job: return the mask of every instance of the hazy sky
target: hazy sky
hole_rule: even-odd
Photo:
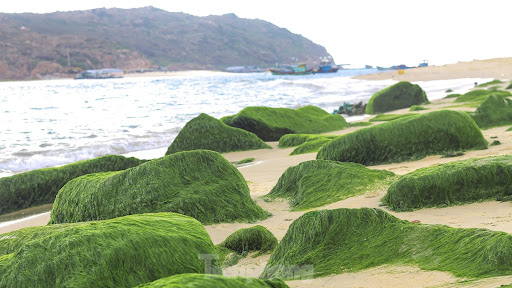
[[[0,12],[31,12],[42,13],[60,11],[81,10],[105,7],[131,8],[151,5],[172,12],[183,12],[197,16],[218,15],[234,12],[238,17],[262,19],[301,35],[326,48],[338,64],[348,63],[357,68],[364,64],[386,66],[397,64],[417,65],[423,60],[427,60],[436,65],[481,59],[501,57],[512,57],[511,38],[512,24],[510,11],[512,0],[489,0],[485,1],[465,0],[362,0],[316,1],[262,0],[252,1],[212,0],[182,0],[178,1],[144,0],[101,1],[97,0],[77,1],[17,1],[4,1],[0,7]]]

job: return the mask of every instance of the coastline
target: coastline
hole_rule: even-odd
[[[316,153],[287,156],[294,148],[281,149],[277,147],[277,142],[267,142],[274,149],[269,149],[224,153],[226,159],[233,162],[248,158],[255,158],[255,164],[239,169],[249,185],[251,195],[258,205],[274,216],[257,223],[224,223],[205,226],[214,244],[218,244],[236,230],[257,225],[262,225],[269,229],[280,241],[291,223],[307,211],[290,211],[287,201],[278,201],[266,202],[261,197],[269,192],[286,169],[305,161],[316,159]],[[372,191],[365,194],[317,208],[320,209],[353,208],[369,207],[382,209],[403,220],[416,221],[427,224],[440,224],[458,228],[481,228],[512,233],[512,202],[489,201],[449,207],[420,209],[412,212],[393,212],[380,205],[380,200],[386,191]],[[496,287],[500,285],[512,283],[512,276],[487,278],[473,282],[458,278],[446,272],[434,271],[425,271],[413,266],[384,265],[354,273],[349,273],[314,279],[286,282],[291,287],[365,287],[410,287],[411,282],[416,287],[438,286],[461,287],[473,286],[484,287]],[[512,57],[504,60],[495,59],[413,69],[406,70],[404,74],[398,74],[394,71],[356,76],[352,78],[367,80],[425,81],[476,78],[489,78],[506,79],[508,83],[512,78]],[[509,155],[512,150],[512,132],[507,132],[508,125],[481,131],[490,144],[495,136],[503,144],[483,150],[468,151],[461,157],[443,158],[439,155],[426,157],[420,160],[371,166],[372,169],[384,169],[402,175],[420,168],[463,159],[500,155]],[[225,270],[225,275],[258,277],[268,261],[268,254],[255,258],[247,257],[234,266]],[[0,223],[0,234],[25,227],[45,225],[49,219],[48,212],[9,222]],[[148,159],[161,157],[167,148],[156,149],[133,152],[124,155]],[[453,99],[437,99],[427,106],[431,109],[417,112],[424,113],[442,109],[453,104]],[[346,129],[324,134],[343,135],[365,127],[352,127]],[[186,72],[170,72],[163,75],[198,75],[196,70]],[[404,114],[410,112],[407,108],[390,112],[390,114]],[[208,71],[202,75],[217,75],[224,72]],[[474,108],[456,108],[459,110],[474,111]]]

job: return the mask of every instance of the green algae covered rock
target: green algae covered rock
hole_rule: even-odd
[[[189,121],[183,128],[167,150],[166,155],[178,152],[202,149],[215,151],[221,153],[233,151],[239,151],[261,149],[268,149],[272,148],[254,134],[245,130],[228,126],[221,121],[203,113],[197,117]]]
[[[285,171],[271,191],[266,196],[272,198],[285,198],[289,199],[290,206],[297,210],[303,210],[322,206],[364,193],[372,186],[377,186],[389,180],[395,174],[384,170],[377,170],[369,169],[360,164],[347,162],[340,162],[324,160],[312,160],[303,162],[296,166],[292,166]]]
[[[177,274],[188,273],[221,273],[218,263],[214,259],[210,264],[209,271],[205,271],[205,259],[200,259],[200,255],[210,255],[215,253],[214,246],[204,227],[196,220],[190,217],[173,213],[157,213],[155,214],[132,215],[108,220],[25,228],[0,235],[0,287],[131,287]]]
[[[59,190],[69,181],[75,178],[86,174],[110,171],[118,171],[137,166],[147,161],[145,160],[140,160],[132,157],[128,158],[117,155],[109,155],[93,159],[80,161],[59,167],[40,169],[21,173],[8,177],[0,178],[0,215],[9,212],[43,204],[52,204]]]
[[[512,234],[482,229],[460,229],[439,225],[429,225],[413,223],[399,219],[379,209],[364,208],[360,209],[344,209],[313,211],[303,215],[293,222],[286,234],[272,254],[261,277],[262,279],[277,277],[283,279],[318,277],[362,270],[383,265],[412,265],[424,270],[434,270],[450,272],[457,277],[474,278],[508,275],[512,274]]]
[[[138,286],[136,288],[150,288],[154,287],[165,288],[238,288],[244,287],[249,288],[286,288],[290,287],[281,280],[277,279],[271,279],[263,280],[245,277],[229,277],[218,275],[192,274],[183,274],[165,278],[149,283]]]
[[[426,155],[439,154],[445,151],[456,151],[470,149],[485,149],[488,144],[477,125],[466,113],[458,111],[442,110],[399,119],[359,130],[341,136],[324,145],[317,154],[317,159],[331,160],[360,163],[364,165],[371,165],[390,162],[400,162],[425,157]]]
[[[432,167],[427,167],[416,170],[403,176],[389,187],[388,192],[383,199],[383,204],[388,205],[391,210],[400,211],[408,211],[428,207],[448,206],[493,199],[503,199],[512,195],[512,156],[504,156],[481,158],[475,158],[447,163]]]
[[[410,107],[414,105],[420,105],[429,102],[425,92],[420,86],[406,81],[402,81],[377,92],[371,97],[366,107],[365,112],[367,114],[376,114]]]
[[[278,141],[280,137],[286,134],[312,134],[340,130],[349,126],[341,115],[332,115],[318,107],[312,106],[306,106],[297,109],[261,107],[246,107],[237,114],[220,118],[223,122],[230,126],[240,128],[251,132],[255,134],[264,141]]]
[[[61,189],[56,198],[51,215],[50,223],[78,222],[96,220],[108,219],[131,214],[137,214],[153,212],[174,212],[187,215],[196,218],[204,224],[241,221],[253,221],[267,218],[267,213],[262,209],[251,199],[246,181],[238,170],[219,153],[205,150],[174,153],[168,156],[150,161],[137,167],[118,172],[110,172],[86,175],[72,180]]]
[[[278,242],[277,238],[266,228],[260,225],[258,225],[248,228],[243,228],[238,230],[226,238],[219,246],[232,250],[240,254],[247,252],[255,251],[259,251],[258,255],[271,251],[277,246]]]
[[[500,91],[486,90],[476,89],[478,90],[473,90],[459,96],[454,102],[482,102],[486,100],[490,95],[498,95],[504,97],[508,97],[512,96],[512,93],[511,93],[507,91]]]
[[[472,117],[476,123],[480,128],[489,128],[491,127],[508,125],[512,124],[512,100],[505,98],[498,94],[493,94],[488,97],[476,110]]]
[[[279,147],[282,148],[298,146],[289,155],[297,155],[301,154],[318,152],[323,145],[333,139],[339,137],[339,135],[329,135],[307,134],[286,134],[279,139]]]

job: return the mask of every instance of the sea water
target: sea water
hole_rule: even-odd
[[[234,114],[248,106],[262,106],[296,108],[307,105],[316,105],[330,113],[344,103],[365,102],[377,91],[395,83],[393,80],[370,81],[351,79],[354,75],[378,72],[372,69],[346,69],[336,73],[295,76],[275,76],[268,73],[234,74],[225,73],[195,74],[154,77],[129,77],[118,79],[86,80],[61,80],[0,82],[0,177],[35,169],[57,166],[109,154],[138,155],[137,151],[156,151],[164,156],[165,150],[187,122],[201,113],[206,113],[216,118]],[[460,79],[417,83],[425,90],[430,101],[444,97],[447,89],[452,89],[454,93],[466,93],[476,82],[483,83],[483,79]]]

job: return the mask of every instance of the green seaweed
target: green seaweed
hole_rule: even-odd
[[[254,134],[245,130],[228,126],[221,121],[203,113],[191,120],[184,126],[167,150],[166,155],[178,152],[195,150],[200,149],[215,151],[221,153],[235,151],[240,151],[260,149],[271,149],[271,147],[260,139]]]
[[[372,122],[377,122],[382,121],[380,122],[392,121],[398,119],[405,118],[413,116],[418,115],[418,113],[408,113],[404,114],[379,114],[369,120]]]
[[[485,87],[497,84],[503,84],[504,82],[498,79],[494,79],[494,80],[480,84],[476,87]]]
[[[373,123],[369,122],[362,121],[358,122],[349,123],[350,125],[350,127],[364,127],[373,125]]]
[[[365,111],[366,114],[377,114],[409,107],[426,103],[429,103],[425,91],[418,85],[406,81],[402,81],[377,92],[372,96],[367,104]]]
[[[236,231],[225,239],[219,246],[234,251],[239,254],[243,254],[249,252],[255,251],[259,251],[254,257],[265,254],[270,252],[277,246],[278,242],[277,238],[266,228],[260,225],[258,225],[248,228],[243,228]]]
[[[302,210],[319,207],[351,197],[363,194],[368,191],[368,187],[384,185],[391,179],[394,173],[383,170],[377,170],[369,169],[360,164],[347,162],[340,162],[324,160],[312,160],[303,162],[286,170],[271,191],[266,196],[270,198],[285,198],[289,199],[290,206],[296,210]]]
[[[255,158],[247,158],[243,159],[239,161],[237,161],[232,164],[237,165],[238,165],[250,163],[255,161]]]
[[[0,178],[0,214],[22,209],[43,204],[52,204],[58,192],[68,181],[80,176],[92,173],[122,170],[140,165],[147,161],[116,155],[108,155],[88,160],[84,160],[69,164],[60,167],[39,169],[13,175],[8,177]]]
[[[255,134],[264,141],[278,141],[280,137],[286,134],[310,134],[321,133],[344,129],[349,126],[346,121],[341,115],[332,115],[318,107],[312,106],[307,106],[297,109],[261,107],[246,107],[238,113],[234,115],[221,118],[223,122],[230,126],[240,128],[251,132]]]
[[[332,160],[343,162],[353,162],[368,165],[393,162],[400,162],[424,157],[428,155],[439,154],[445,151],[453,151],[471,149],[486,149],[488,144],[475,122],[465,112],[442,110],[399,119],[355,131],[341,136],[324,145],[317,154],[317,159]]]
[[[293,222],[286,234],[272,254],[262,275],[262,279],[276,277],[287,279],[317,277],[357,271],[383,265],[413,265],[425,270],[433,270],[449,272],[458,277],[471,278],[478,278],[507,275],[512,274],[512,235],[484,229],[464,229],[438,225],[429,225],[413,223],[399,219],[379,209],[363,208],[361,209],[344,209],[313,211],[303,215]]]
[[[333,138],[324,137],[314,140],[308,141],[296,147],[290,154],[291,155],[297,155],[301,154],[318,152],[326,143],[330,142]]]
[[[418,111],[427,110],[430,109],[422,106],[416,105],[412,105],[409,110],[410,111]]]
[[[463,95],[456,93],[452,93],[454,94],[450,94],[444,97],[445,98],[457,98]]]
[[[287,134],[282,136],[279,140],[278,147],[283,148],[293,147],[298,146],[306,142],[321,139],[333,139],[337,137],[339,137],[339,135],[328,135],[308,134]]]
[[[182,274],[165,278],[149,283],[137,286],[137,288],[165,287],[166,288],[238,288],[242,287],[253,288],[287,288],[290,287],[281,280],[277,279],[269,279],[263,280],[246,277],[229,277],[218,275],[192,274]]]
[[[485,90],[479,89],[477,90],[473,90],[462,95],[457,98],[454,102],[483,102],[491,95],[498,95],[504,97],[508,97],[512,96],[511,92],[505,91],[499,91]]]
[[[503,156],[483,158],[474,158],[452,162],[431,167],[422,168],[402,176],[401,178],[390,186],[387,193],[382,200],[383,204],[388,205],[390,210],[401,211],[408,211],[428,207],[436,207],[457,205],[480,201],[501,199],[512,195],[512,156]]]
[[[68,224],[70,223],[27,228],[0,235],[0,267],[0,287],[131,287],[177,274],[188,273],[221,273],[218,262],[213,259],[207,272],[205,262],[199,255],[210,255],[215,253],[214,245],[203,226],[193,218],[173,213],[132,215],[109,220]]]
[[[483,129],[500,126],[503,126],[512,124],[512,100],[505,98],[501,95],[493,94],[488,97],[476,110],[472,117],[478,126]]]
[[[91,174],[77,178],[67,183],[59,192],[56,198],[51,215],[50,223],[76,222],[107,219],[113,218],[125,215],[153,212],[174,212],[187,215],[196,218],[204,224],[227,222],[260,220],[267,218],[267,213],[263,210],[251,199],[248,186],[240,172],[219,153],[206,150],[196,150],[196,151],[178,152],[162,158],[156,159],[136,167],[123,171]]]

